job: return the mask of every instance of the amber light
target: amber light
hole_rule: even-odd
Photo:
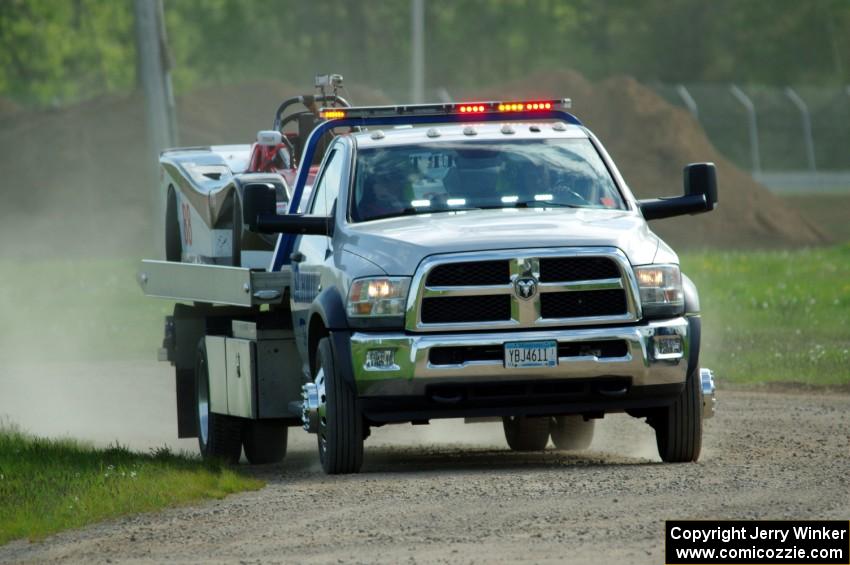
[[[486,111],[486,107],[483,105],[476,105],[462,105],[458,108],[460,113],[482,113]]]
[[[341,110],[326,110],[320,113],[320,117],[327,119],[339,119],[345,117],[345,112]]]
[[[513,102],[509,103],[499,103],[498,110],[502,112],[521,111],[550,110],[552,109],[552,102]]]

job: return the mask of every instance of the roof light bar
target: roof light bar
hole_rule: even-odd
[[[571,105],[571,99],[554,100],[520,101],[513,102],[499,101],[466,102],[462,103],[430,104],[390,106],[354,107],[342,109],[334,108],[322,108],[319,113],[320,117],[330,120],[335,119],[415,115],[459,115],[546,111],[561,109],[569,109]]]

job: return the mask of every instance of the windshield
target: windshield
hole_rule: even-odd
[[[569,207],[625,209],[623,200],[615,185],[609,172],[590,140],[586,139],[550,139],[444,142],[361,149],[358,153],[350,214],[352,221],[357,222],[403,215],[446,212],[456,210],[537,207]]]

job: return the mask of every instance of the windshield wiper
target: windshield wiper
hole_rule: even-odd
[[[442,213],[464,211],[487,210],[518,208],[549,207],[580,208],[591,208],[591,206],[545,201],[534,200],[530,201],[523,201],[512,203],[505,203],[501,205],[463,206],[440,208],[416,208],[410,207],[384,215],[370,217],[367,221],[413,215]]]
[[[481,207],[456,207],[432,209],[428,208],[417,208],[409,207],[401,210],[390,213],[377,216],[373,216],[364,221],[369,221],[397,217],[415,215],[441,213],[448,212],[477,210],[486,209]]]
[[[538,205],[542,207],[555,207],[578,208],[587,208],[591,206],[582,205],[540,200],[532,200],[530,201],[518,201],[511,204],[516,208],[526,208],[535,207]]]

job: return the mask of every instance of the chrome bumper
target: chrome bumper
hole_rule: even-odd
[[[425,394],[425,387],[430,384],[480,383],[506,381],[584,379],[599,377],[628,377],[632,387],[685,383],[689,345],[687,319],[680,317],[636,326],[544,331],[526,331],[483,333],[426,334],[416,335],[400,333],[354,333],[351,338],[352,367],[359,394],[363,396],[415,396]],[[430,349],[437,347],[502,346],[505,342],[555,340],[561,344],[608,340],[624,340],[628,346],[626,355],[618,357],[598,357],[591,355],[560,357],[557,368],[507,369],[502,361],[492,360],[473,361],[452,365],[435,365],[429,362]],[[379,368],[367,366],[367,352],[374,349],[394,351],[394,365]],[[662,336],[667,339],[677,336],[681,339],[681,352],[658,354],[655,345],[656,339]]]

